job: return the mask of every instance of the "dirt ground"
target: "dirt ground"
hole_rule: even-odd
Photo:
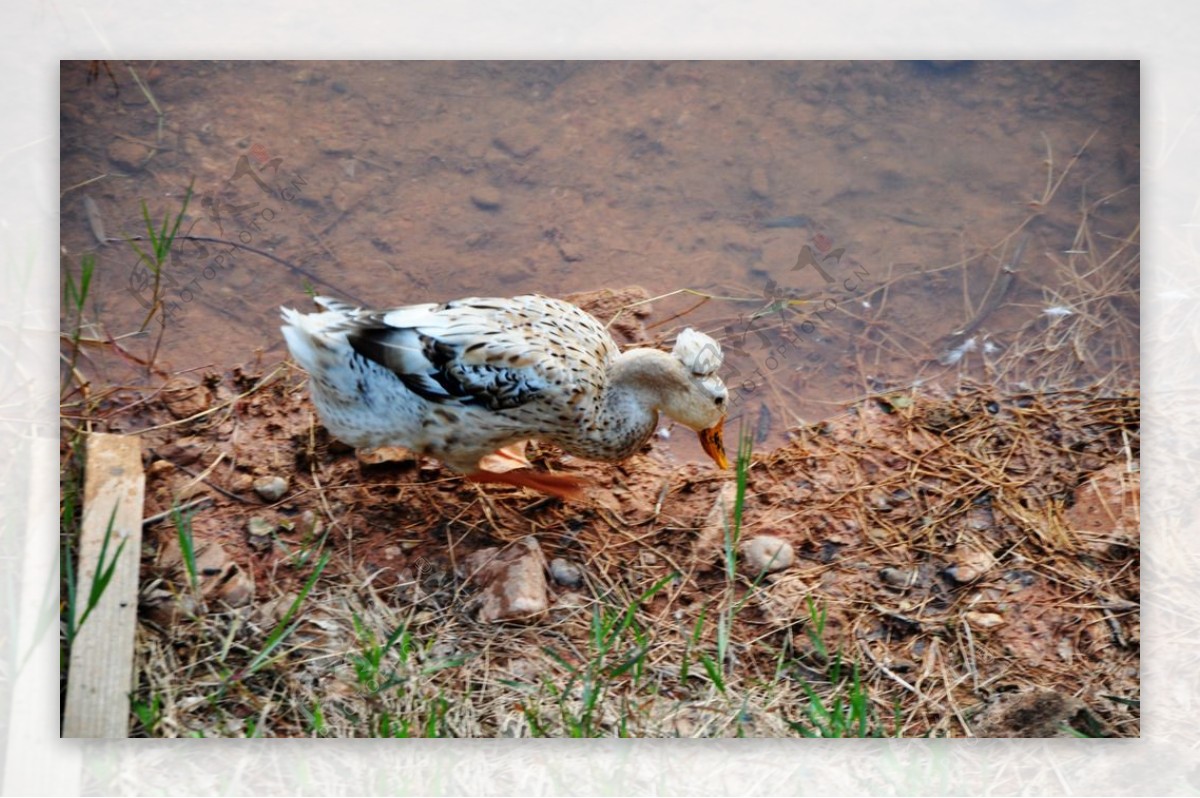
[[[646,661],[658,664],[653,691],[633,682],[611,688],[641,702],[625,733],[681,735],[793,734],[785,719],[802,714],[801,681],[827,686],[822,657],[811,639],[810,597],[825,611],[824,645],[859,663],[875,709],[889,734],[953,736],[1049,736],[1065,734],[1138,735],[1138,401],[1133,397],[1097,398],[1085,392],[1007,396],[979,386],[954,391],[885,391],[824,422],[797,430],[792,444],[752,456],[740,533],[743,542],[768,535],[787,542],[795,556],[787,568],[763,575],[741,562],[733,576],[727,570],[725,511],[733,498],[735,477],[706,465],[673,462],[652,443],[620,465],[586,463],[543,446],[534,465],[589,478],[587,501],[568,504],[515,488],[472,485],[429,460],[364,458],[327,437],[305,393],[305,375],[290,364],[270,364],[171,380],[151,399],[129,410],[114,406],[105,428],[142,434],[148,476],[146,517],[202,502],[188,513],[199,557],[199,592],[190,592],[171,517],[152,526],[143,560],[145,579],[139,649],[142,700],[167,699],[158,734],[245,734],[244,719],[269,716],[257,733],[282,736],[309,735],[298,695],[335,697],[352,707],[366,699],[363,687],[347,673],[368,628],[381,640],[403,623],[455,665],[438,671],[437,695],[472,695],[473,709],[456,709],[440,720],[453,735],[528,734],[511,709],[531,699],[517,687],[567,682],[570,664],[587,662],[592,613],[646,593],[665,580],[667,587],[635,607],[647,635]],[[479,550],[518,546],[534,537],[546,560],[562,558],[579,570],[576,585],[548,580],[549,610],[497,623],[480,620],[483,588],[463,568]],[[680,675],[681,652],[715,648],[717,629],[700,618],[733,600],[727,677],[747,707],[732,725],[713,705],[713,679],[702,672]],[[333,554],[287,643],[288,653],[261,671],[239,673],[303,588],[319,551]],[[202,700],[214,683],[194,677],[221,639],[238,689],[233,713]],[[266,501],[254,488],[278,478],[286,484],[278,500]],[[596,722],[598,733],[616,733],[616,718]],[[640,325],[627,323],[624,338],[641,339]]]

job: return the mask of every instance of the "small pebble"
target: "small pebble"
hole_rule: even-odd
[[[336,210],[341,213],[345,213],[349,211],[352,206],[352,202],[344,188],[338,187],[331,192],[330,198],[333,205]]]
[[[163,478],[168,474],[176,469],[174,463],[162,458],[161,460],[156,460],[147,467],[145,472],[148,480],[153,480]]]
[[[768,535],[762,535],[745,542],[742,546],[742,553],[746,565],[751,572],[756,573],[779,571],[790,566],[794,559],[794,551],[792,545],[787,541],[777,537]]]
[[[211,399],[210,391],[202,384],[183,376],[170,379],[162,386],[161,393],[164,403],[171,414],[178,419],[188,418],[208,409]]]
[[[503,131],[492,140],[495,147],[510,156],[517,159],[524,159],[536,152],[540,147],[541,134],[537,128],[531,125],[517,125]]]
[[[750,176],[750,187],[752,195],[761,199],[767,199],[770,195],[770,182],[768,173],[765,167],[761,165],[757,165],[752,168]]]
[[[894,508],[889,498],[880,491],[876,490],[871,492],[868,497],[868,502],[872,508],[880,512],[889,512]]]
[[[586,606],[587,602],[586,597],[579,593],[574,591],[569,591],[562,594],[555,603],[554,608],[560,610],[572,610]]]
[[[301,84],[306,84],[311,85],[322,81],[326,78],[323,73],[310,69],[305,68],[294,73],[293,78],[293,82]]]
[[[920,580],[919,570],[915,569],[899,569],[890,567],[880,568],[879,575],[880,579],[885,583],[894,587],[907,588],[916,585]]]
[[[171,464],[179,466],[188,466],[197,462],[201,457],[204,451],[203,440],[193,437],[188,437],[169,442],[156,450],[157,454]]]
[[[564,261],[571,262],[576,262],[584,259],[583,251],[581,246],[568,240],[558,240],[557,245],[560,255]]]
[[[323,522],[319,519],[313,511],[310,509],[304,511],[296,521],[294,527],[294,531],[304,540],[310,540],[321,535],[324,530]]]
[[[248,523],[248,530],[251,535],[256,536],[268,535],[274,530],[274,525],[264,517],[260,516],[252,516]]]
[[[248,521],[249,542],[251,546],[257,549],[267,548],[271,545],[270,535],[273,533],[275,528],[273,524],[265,518],[260,516],[254,516]]]
[[[988,572],[995,564],[995,558],[987,551],[969,551],[960,555],[955,562],[945,569],[945,573],[956,582],[962,584],[974,581]]]
[[[264,501],[272,502],[278,501],[286,492],[288,488],[288,483],[286,479],[278,476],[264,477],[256,480],[253,487],[255,491]]]
[[[964,615],[971,627],[979,629],[985,629],[1000,625],[1004,623],[1004,619],[1002,615],[996,613],[978,612],[968,612]]]
[[[118,139],[107,148],[107,156],[114,166],[123,171],[133,172],[141,169],[150,155],[150,150],[144,145],[122,139]]]
[[[332,155],[348,156],[353,154],[358,147],[358,141],[349,135],[340,135],[336,132],[328,136],[322,137],[319,143],[320,151],[325,154]]]
[[[583,576],[582,569],[577,565],[563,558],[555,558],[549,563],[549,568],[552,579],[558,584],[570,588],[576,588],[583,584]]]
[[[228,489],[237,493],[243,493],[253,489],[253,477],[249,474],[238,472],[229,481]]]
[[[470,198],[473,204],[481,210],[492,211],[499,209],[502,202],[502,197],[499,190],[490,186],[484,186],[472,192]]]
[[[237,572],[234,577],[229,579],[218,591],[218,596],[228,607],[233,608],[245,606],[252,600],[254,593],[254,584],[250,579]]]

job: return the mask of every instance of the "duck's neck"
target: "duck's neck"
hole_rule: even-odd
[[[634,349],[621,354],[609,368],[607,386],[602,398],[595,424],[589,427],[588,444],[594,446],[590,456],[606,460],[621,460],[636,452],[654,431],[665,392],[671,390],[678,377],[675,373],[681,368],[677,359],[667,353],[652,349]]]

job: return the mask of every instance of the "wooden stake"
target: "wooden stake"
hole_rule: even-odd
[[[145,478],[142,468],[140,441],[137,437],[95,433],[88,438],[82,527],[77,563],[76,624],[84,617],[95,582],[115,560],[110,581],[75,636],[71,656],[62,735],[66,737],[127,738],[130,713],[129,694],[131,690]]]

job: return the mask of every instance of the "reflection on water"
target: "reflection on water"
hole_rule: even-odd
[[[206,63],[135,64],[164,113],[162,121],[122,67],[113,66],[120,93],[86,82],[87,62],[62,69],[62,268],[77,271],[84,252],[99,255],[87,333],[123,347],[93,347],[81,367],[99,381],[141,381],[136,361],[153,351],[160,330],[133,337],[152,303],[154,278],[125,243],[97,244],[97,223],[113,238],[143,233],[142,200],[156,225],[193,191],[172,260],[159,277],[164,303],[159,362],[176,371],[283,358],[276,308],[307,303],[306,289],[378,305],[536,291],[552,295],[637,284],[660,297],[648,322],[665,343],[685,324],[702,328],[723,340],[735,407],[765,447],[785,441],[787,427],[832,415],[842,402],[886,386],[969,376],[1041,388],[1068,387],[1103,379],[1108,387],[1137,383],[1139,69],[1132,63],[728,63],[642,62]],[[678,437],[676,454],[700,457]]]

